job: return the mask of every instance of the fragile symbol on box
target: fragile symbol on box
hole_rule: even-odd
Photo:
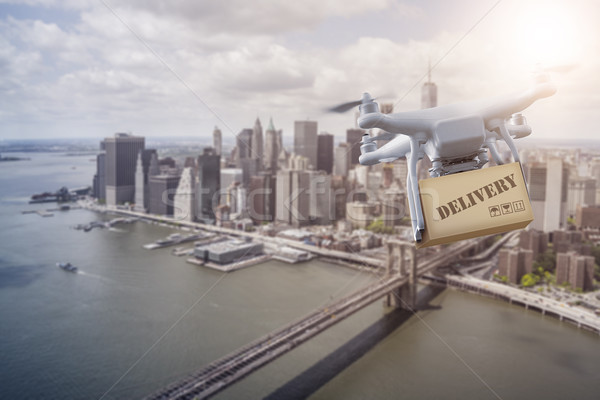
[[[501,205],[502,209],[502,213],[505,214],[509,214],[513,213],[513,211],[511,203],[505,203]]]
[[[495,205],[493,206],[488,207],[491,218],[492,217],[500,216],[502,214],[498,205]]]

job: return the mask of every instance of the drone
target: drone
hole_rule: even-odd
[[[427,155],[433,165],[429,171],[431,178],[467,171],[480,169],[489,161],[487,149],[498,166],[504,163],[498,151],[497,141],[502,140],[507,144],[516,163],[520,161],[518,152],[513,140],[528,136],[532,131],[521,112],[537,100],[551,96],[556,92],[556,87],[550,80],[547,74],[538,74],[532,86],[526,91],[510,95],[425,109],[416,111],[384,114],[379,111],[379,106],[369,93],[364,93],[361,100],[343,104],[330,110],[340,112],[359,105],[360,115],[357,122],[362,129],[378,128],[384,132],[372,138],[368,133],[364,134],[361,141],[359,162],[363,165],[372,165],[383,162],[390,162],[406,156],[408,170],[406,184],[413,233],[415,242],[421,242],[425,227],[417,176],[417,162]],[[375,142],[381,140],[390,140],[378,149]]]

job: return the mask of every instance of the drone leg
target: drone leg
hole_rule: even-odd
[[[420,153],[420,144],[417,139],[411,138],[411,150],[410,154],[407,154],[407,162],[408,170],[407,185],[410,189],[411,193],[410,193],[413,200],[417,225],[417,229],[413,229],[415,233],[415,240],[420,241],[421,232],[425,230],[424,223],[424,219],[420,200],[417,173],[417,163]]]
[[[415,203],[414,199],[413,188],[411,182],[410,174],[407,174],[407,178],[406,183],[410,213],[411,217],[411,221],[413,232],[414,238],[416,242],[421,242],[421,234],[418,228],[417,218],[416,216],[417,212],[415,209]]]
[[[486,144],[489,149],[492,156],[497,165],[503,165],[504,163],[497,149],[495,141],[488,141]]]
[[[515,162],[520,162],[519,155],[513,140],[509,133],[507,129],[504,121],[502,121],[498,126],[501,135],[503,139],[507,144],[511,151]]]

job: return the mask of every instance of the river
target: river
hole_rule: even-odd
[[[92,156],[68,156],[57,153],[15,154],[32,160],[0,163],[0,355],[0,398],[89,399],[117,399],[141,397],[317,307],[368,284],[374,278],[367,273],[316,260],[295,266],[273,261],[227,274],[187,264],[184,258],[172,256],[168,249],[146,250],[141,246],[174,232],[173,228],[140,222],[85,233],[71,228],[75,225],[109,217],[84,210],[57,212],[49,218],[21,211],[52,208],[53,204],[27,205],[28,197],[34,193],[91,184],[95,166]],[[553,318],[509,304],[464,293],[447,290],[432,294],[431,308],[412,316],[404,312],[388,312],[378,301],[216,396],[223,399],[270,398],[359,399],[416,398],[596,398],[600,387],[600,337]],[[81,269],[77,275],[56,268],[58,261],[70,261]]]

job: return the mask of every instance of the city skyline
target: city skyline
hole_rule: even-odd
[[[177,135],[209,138],[216,124],[226,137],[234,135],[259,116],[265,121],[272,116],[286,137],[293,134],[293,121],[308,119],[319,122],[319,128],[339,138],[354,125],[353,114],[333,115],[323,113],[326,107],[357,98],[366,89],[375,96],[389,94],[396,111],[419,109],[421,85],[427,80],[428,63],[432,64],[432,80],[439,88],[438,105],[521,90],[529,86],[530,72],[538,61],[548,67],[562,66],[563,73],[552,74],[560,90],[556,96],[533,106],[526,114],[537,138],[560,138],[566,130],[576,138],[593,138],[598,104],[594,90],[600,86],[593,71],[599,63],[596,53],[598,32],[592,24],[600,12],[600,7],[590,1],[577,3],[557,2],[542,7],[538,2],[487,2],[461,1],[450,6],[439,0],[423,5],[385,0],[349,4],[331,1],[299,9],[288,3],[267,1],[249,9],[243,3],[225,2],[210,7],[183,2],[168,6],[160,1],[119,5],[108,2],[35,2],[0,5],[0,45],[5,65],[0,83],[4,89],[0,126],[1,138],[78,137],[103,137],[107,132],[130,131],[148,137]]]

